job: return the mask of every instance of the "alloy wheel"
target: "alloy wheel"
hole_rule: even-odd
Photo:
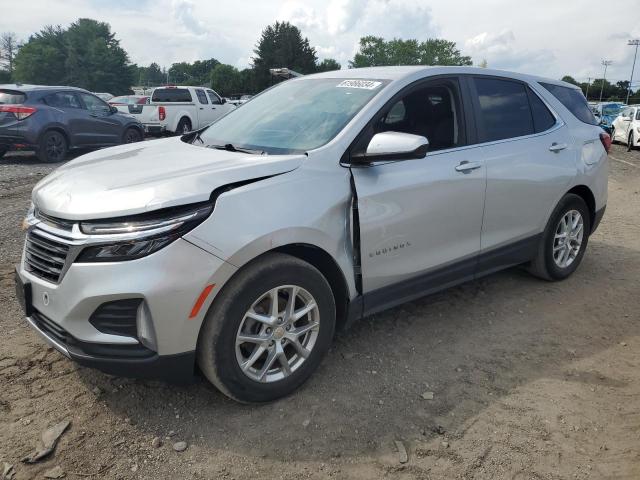
[[[254,381],[265,383],[279,381],[290,375],[304,363],[311,353],[317,341],[320,325],[320,315],[316,300],[308,291],[296,285],[284,285],[271,289],[256,300],[245,314],[236,334],[235,348],[237,361],[242,372]]]
[[[65,150],[64,145],[64,140],[61,135],[57,134],[50,134],[46,141],[46,148],[47,156],[52,160],[56,161],[61,160]]]
[[[566,268],[571,265],[579,254],[583,242],[584,228],[584,222],[581,214],[576,210],[569,210],[561,219],[556,228],[553,243],[553,259],[557,266],[561,268]]]

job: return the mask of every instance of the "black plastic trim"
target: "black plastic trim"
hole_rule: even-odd
[[[594,218],[593,224],[591,230],[591,235],[595,232],[599,225],[604,215],[606,209],[606,205],[596,212]]]
[[[358,319],[393,307],[412,300],[419,298],[503,269],[528,262],[535,256],[542,234],[539,234],[481,253],[436,269],[413,278],[385,287],[368,292],[351,300],[348,307],[347,326],[351,324]]]

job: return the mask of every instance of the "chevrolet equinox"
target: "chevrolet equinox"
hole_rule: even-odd
[[[243,402],[266,402],[291,393],[310,377],[328,351],[335,331],[362,317],[442,289],[515,265],[525,265],[533,274],[550,282],[565,279],[577,269],[606,207],[609,136],[598,126],[579,88],[563,82],[526,75],[466,67],[383,67],[335,71],[293,79],[274,86],[205,128],[179,137],[114,147],[84,155],[59,168],[35,186],[24,227],[27,231],[23,257],[16,273],[17,294],[29,324],[60,352],[81,364],[115,374],[183,381],[192,377],[196,368],[224,394]]]

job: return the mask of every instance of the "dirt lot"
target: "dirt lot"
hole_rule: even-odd
[[[609,205],[602,225],[590,241],[586,258],[575,276],[561,283],[544,283],[515,268],[369,318],[336,339],[334,348],[312,379],[295,395],[267,406],[243,406],[230,401],[202,381],[186,387],[115,378],[77,366],[44,345],[22,320],[13,292],[12,267],[19,259],[23,237],[18,227],[27,208],[31,186],[52,169],[30,156],[9,156],[0,162],[0,322],[0,460],[13,465],[16,479],[41,478],[47,470],[59,465],[69,478],[238,479],[260,478],[437,479],[447,478],[524,479],[640,478],[640,154],[615,145],[612,152]],[[52,457],[33,466],[19,461],[32,451],[45,428],[66,419],[72,422]],[[400,463],[395,441],[403,442],[409,462]],[[171,445],[185,440],[189,448],[178,454]],[[421,398],[424,392],[434,392],[432,401]],[[151,445],[155,436],[163,441],[159,448]]]

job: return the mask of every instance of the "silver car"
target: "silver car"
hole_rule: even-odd
[[[116,147],[81,156],[56,170],[34,187],[22,261],[16,272],[17,290],[30,325],[63,354],[81,364],[114,374],[188,381],[197,369],[226,395],[243,402],[266,402],[293,392],[314,372],[329,348],[335,332],[362,317],[510,266],[525,265],[536,276],[552,281],[565,279],[579,267],[589,238],[601,220],[606,206],[609,137],[599,128],[579,88],[566,83],[519,74],[466,67],[389,67],[335,71],[289,80],[266,91],[205,129],[179,137]]]

